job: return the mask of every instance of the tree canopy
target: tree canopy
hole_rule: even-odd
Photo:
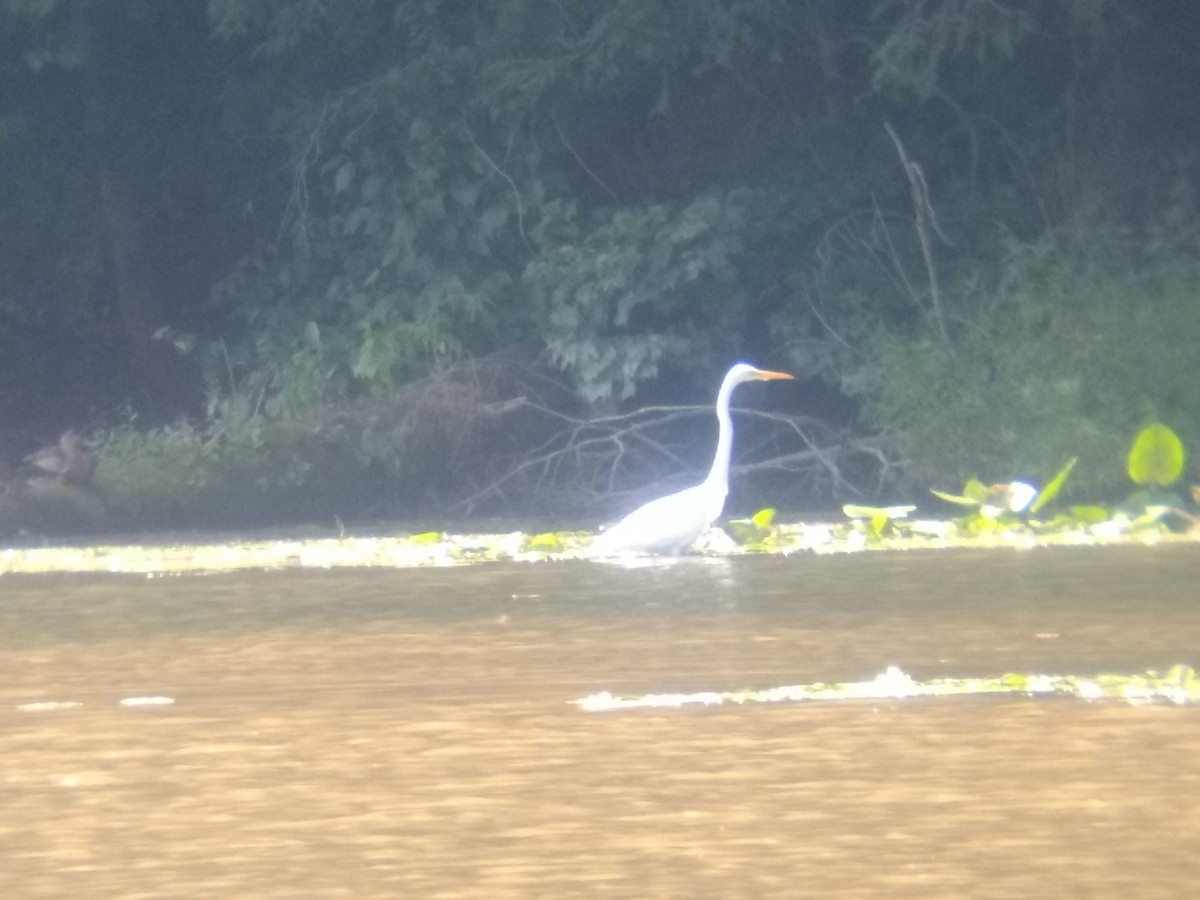
[[[705,401],[718,374],[738,356],[789,368],[811,385],[812,410],[880,440],[897,471],[921,482],[949,467],[1050,469],[1082,451],[1068,444],[1109,433],[1114,447],[1146,416],[1200,423],[1198,403],[1179,378],[1200,331],[1188,288],[1197,236],[1195,98],[1200,7],[1187,0],[1004,0],[347,0],[338,4],[301,0],[0,0],[0,338],[8,363],[0,404],[10,422],[39,411],[0,447],[1,453],[50,424],[105,424],[130,406],[153,422],[212,413],[222,398],[253,390],[258,413],[292,419],[337,402],[365,402],[465,360],[512,352],[557,374],[587,408],[609,410],[644,396]],[[1107,460],[1109,441],[1095,440],[1094,456]]]

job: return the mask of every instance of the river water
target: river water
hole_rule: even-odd
[[[0,585],[0,897],[438,897],[747,897],[1191,897],[1200,880],[1200,709],[1009,697],[870,701],[585,712],[570,702],[600,690],[632,695],[869,679],[894,664],[917,679],[1021,672],[1129,672],[1200,663],[1200,550],[1194,546],[931,552],[675,561],[632,568],[584,561],[421,570],[264,573],[167,578],[6,576]],[[171,705],[121,706],[121,699],[171,697]]]

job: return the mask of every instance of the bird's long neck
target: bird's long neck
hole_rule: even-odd
[[[716,403],[716,413],[719,427],[717,447],[713,462],[705,483],[727,485],[730,463],[733,438],[733,431],[729,407],[732,393],[737,383],[728,378],[721,384]]]

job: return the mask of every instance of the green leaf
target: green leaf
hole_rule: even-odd
[[[553,532],[545,532],[533,536],[528,539],[527,548],[532,550],[536,550],[548,552],[559,552],[563,550],[563,545],[561,537],[557,534]]]
[[[751,519],[732,519],[726,523],[723,530],[738,544],[743,546],[758,543],[767,535],[767,531],[758,527]]]
[[[1087,524],[1098,524],[1106,521],[1111,517],[1111,513],[1109,509],[1105,507],[1096,505],[1074,505],[1070,507],[1070,514],[1075,521]]]
[[[1077,462],[1077,458],[1072,458],[1042,489],[1029,507],[1029,513],[1034,514],[1054,499],[1059,493]]]
[[[751,518],[751,522],[759,529],[766,530],[770,528],[773,522],[776,512],[774,508],[765,508],[755,513]]]
[[[957,505],[977,507],[981,504],[981,500],[965,496],[954,495],[936,490],[930,490],[934,495],[940,499]]]
[[[986,502],[993,496],[994,490],[976,478],[971,478],[965,483],[963,491],[963,495],[981,504]]]
[[[849,518],[868,518],[873,519],[881,517],[888,519],[904,518],[917,507],[911,505],[901,505],[886,507],[876,507],[853,504],[845,504],[842,511]],[[966,501],[966,505],[977,505],[972,501],[962,498],[951,499],[952,495],[944,495],[934,490],[935,494],[951,502]]]
[[[1152,423],[1141,430],[1135,439],[1129,453],[1128,462],[1128,473],[1131,480],[1139,486],[1154,486],[1165,487],[1177,481],[1183,472],[1185,461],[1185,452],[1182,442],[1172,429],[1162,423]]]

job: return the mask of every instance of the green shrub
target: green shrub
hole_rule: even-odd
[[[369,492],[364,468],[354,463],[348,450],[319,439],[299,423],[271,422],[260,414],[241,417],[218,413],[208,426],[179,425],[142,431],[128,425],[112,429],[104,435],[96,484],[109,508],[112,523],[127,529],[249,527],[278,523],[317,522],[331,525],[337,516],[359,509]]]
[[[976,475],[990,480],[1049,476],[1067,457],[1081,459],[1071,486],[1083,495],[1110,494],[1124,486],[1128,437],[1150,418],[1176,423],[1184,443],[1194,445],[1200,434],[1200,393],[1194,388],[1200,339],[1199,269],[1185,235],[1169,243],[1140,243],[1137,253],[1121,234],[1097,227],[1075,226],[1029,244],[1013,243],[991,276],[947,286],[953,336],[943,343],[928,329],[876,329],[868,340],[860,387],[866,425],[885,434],[894,453],[904,460],[907,479],[922,486]]]

